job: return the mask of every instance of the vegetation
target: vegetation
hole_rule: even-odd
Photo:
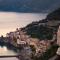
[[[34,56],[36,52],[36,49],[34,45],[30,45],[30,47],[32,51],[31,55],[31,59],[34,59]]]
[[[30,45],[31,50],[34,52],[36,52],[36,49],[34,45]]]
[[[39,38],[40,40],[45,39],[51,40],[53,37],[53,30],[48,28],[48,27],[41,25],[40,26],[36,25],[37,26],[33,25],[34,26],[30,25],[26,31],[29,36],[30,34],[32,38]]]
[[[15,37],[13,37],[14,42],[16,43],[17,42],[17,38]]]
[[[34,38],[39,38],[41,40],[51,40],[53,37],[54,33],[58,33],[57,32],[60,22],[60,8],[58,9],[57,10],[52,12],[53,13],[48,14],[46,19],[41,21],[35,22],[33,22],[26,26],[24,29],[27,33],[28,35],[32,35],[30,36]],[[45,51],[47,52],[44,52],[41,56],[37,57],[39,56],[34,56],[33,54],[33,59],[36,60],[47,60],[56,54],[56,52],[58,47],[55,43],[53,46],[52,44],[50,48]],[[52,24],[52,26],[48,26],[47,23],[49,22],[53,22]],[[53,21],[54,21],[56,22],[54,23]],[[55,25],[54,26],[55,23],[57,24]],[[57,23],[57,22],[58,22],[59,23]],[[50,28],[49,29],[49,27],[50,27]],[[33,49],[34,51],[34,48]]]
[[[35,55],[34,60],[47,60],[56,54],[56,53],[58,46],[56,45],[51,46],[48,50],[45,50],[47,51],[40,56],[41,57],[36,56]]]
[[[27,33],[28,35],[32,35],[30,36],[34,38],[39,38],[41,40],[46,39],[44,40],[48,39],[46,40],[51,40],[53,37],[53,33],[55,29],[56,31],[54,32],[57,32],[57,30],[59,26],[60,22],[57,23],[58,20],[59,22],[60,18],[60,8],[47,15],[46,19],[41,20],[39,21],[33,22],[27,25],[24,29]],[[46,24],[50,24],[47,22],[51,22],[50,21],[54,23],[52,23],[50,25],[52,24],[53,26],[49,26]],[[53,20],[56,21],[55,23],[53,21]],[[54,26],[54,24],[56,24],[56,26]],[[49,27],[50,27],[50,28],[49,29]]]

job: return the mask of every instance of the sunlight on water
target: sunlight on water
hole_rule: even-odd
[[[0,60],[19,60],[15,57],[11,57],[9,58],[0,58]]]
[[[8,50],[6,46],[0,46],[0,57],[3,56],[13,56],[18,54],[14,52],[15,51],[9,50]],[[7,57],[9,58],[6,57],[4,58],[0,58],[0,60],[18,60],[18,58],[14,57]]]
[[[4,46],[3,49],[5,51],[7,51],[7,47]]]
[[[4,47],[0,46],[0,56],[13,56],[18,54],[13,51],[11,50],[8,50],[6,46],[2,46]]]

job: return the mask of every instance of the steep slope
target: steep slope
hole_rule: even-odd
[[[47,17],[48,20],[60,20],[60,8],[56,10],[49,14]]]
[[[31,23],[27,25],[24,29],[25,32],[26,30],[27,34],[31,35],[31,37],[35,38],[39,38],[40,40],[45,39],[51,40],[53,37],[54,33],[56,33],[60,23],[60,8],[47,15],[46,19],[40,21],[34,22]]]

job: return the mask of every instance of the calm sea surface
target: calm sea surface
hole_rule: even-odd
[[[19,60],[15,57],[10,57],[12,58],[0,58],[0,60]]]
[[[14,56],[18,55],[18,53],[11,49],[8,49],[7,46],[1,46],[0,44],[0,60],[18,60],[18,58],[14,57],[5,57],[5,58],[1,56]],[[2,57],[2,58],[1,59],[1,57]]]
[[[22,13],[8,12],[0,12],[0,36],[3,35],[5,36],[7,32],[13,31],[17,28],[23,27],[32,22],[33,21],[38,21],[45,18],[47,14],[45,13]]]

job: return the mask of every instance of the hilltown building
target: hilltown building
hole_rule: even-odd
[[[5,36],[11,38],[11,42],[9,39],[10,43],[14,44],[12,43],[21,44],[26,44],[25,40],[24,42],[23,39],[23,33],[19,30],[17,29],[16,31],[5,34],[7,35]],[[15,42],[14,43],[14,41],[15,41]]]
[[[42,40],[40,42],[40,40],[36,38],[31,38],[28,34],[27,36],[26,32],[21,31],[21,29],[17,29],[17,30],[13,32],[7,33],[6,37],[10,38],[9,41],[9,43],[13,44],[14,46],[19,47],[21,46],[25,48],[27,47],[27,50],[29,50],[31,49],[26,46],[30,46],[33,45],[34,46],[36,50],[36,54],[38,54],[39,51],[41,53],[46,51],[46,48],[47,50],[50,45],[50,41],[46,41]]]

